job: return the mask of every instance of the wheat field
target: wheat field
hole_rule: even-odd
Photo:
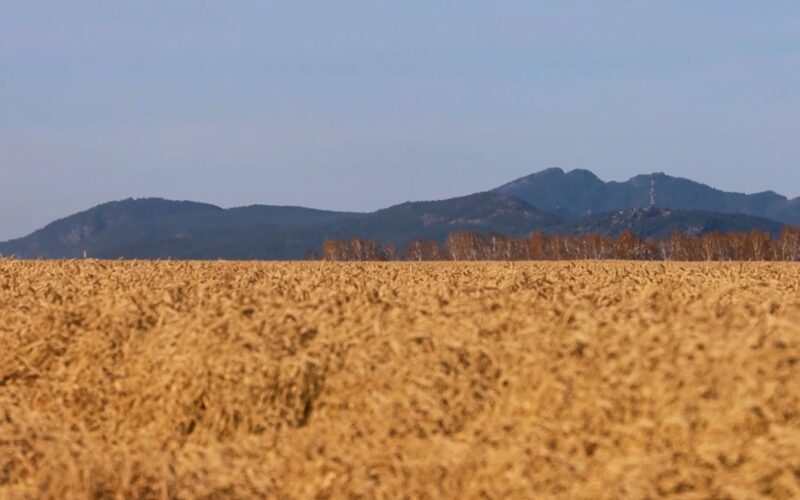
[[[35,262],[0,260],[0,497],[5,498],[621,498],[800,498],[800,264],[576,262],[558,263],[275,263],[71,261]]]

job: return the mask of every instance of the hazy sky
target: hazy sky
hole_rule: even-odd
[[[725,189],[750,192],[771,189],[790,196],[800,195],[800,8],[798,0],[576,1],[379,1],[95,0],[1,0],[0,5],[0,240],[24,235],[55,218],[113,199],[147,196],[200,200],[227,206],[257,203],[294,204],[335,209],[368,210],[411,199],[443,198],[483,190],[546,167],[587,168],[608,180],[657,171],[693,178]]]

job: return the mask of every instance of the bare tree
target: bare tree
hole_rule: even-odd
[[[794,227],[786,226],[779,237],[778,246],[780,250],[780,259],[787,261],[796,261],[800,260],[800,227]]]
[[[417,261],[429,261],[442,260],[443,257],[442,252],[438,243],[434,241],[427,241],[420,239],[415,239],[407,246],[402,257],[406,260]]]
[[[556,260],[589,259],[664,260],[800,260],[800,228],[786,227],[778,239],[774,240],[766,233],[759,231],[747,233],[709,233],[699,237],[691,238],[681,233],[674,233],[666,240],[650,239],[643,241],[630,231],[625,232],[615,239],[596,234],[577,236],[547,236],[537,233],[518,239],[495,233],[487,235],[471,232],[456,232],[448,235],[443,250],[436,241],[414,240],[407,245],[401,257],[406,260],[417,261],[444,260]],[[325,260],[362,261],[394,260],[398,258],[397,251],[393,246],[382,247],[379,242],[355,238],[351,240],[333,240],[324,242],[322,255]],[[308,258],[317,258],[312,251]]]
[[[351,240],[330,240],[325,242],[323,246],[323,257],[326,260],[339,261],[382,261],[387,259],[386,255],[380,243],[376,241],[368,241],[357,237]]]
[[[768,234],[761,231],[751,231],[748,236],[750,253],[753,260],[759,261],[768,260],[772,260],[772,242]]]

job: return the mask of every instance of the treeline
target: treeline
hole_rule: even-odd
[[[361,239],[325,241],[321,258],[333,261],[386,261],[395,260],[418,261],[437,261],[446,260],[469,261],[493,260],[500,261],[614,259],[625,260],[732,261],[800,261],[800,228],[787,226],[778,238],[772,238],[766,233],[759,231],[744,233],[711,233],[692,238],[677,232],[663,240],[637,238],[632,232],[626,232],[616,239],[595,234],[576,236],[545,235],[538,233],[522,238],[514,238],[501,235],[461,232],[449,234],[442,246],[435,241],[414,240],[400,253],[394,246],[385,246],[378,242]]]

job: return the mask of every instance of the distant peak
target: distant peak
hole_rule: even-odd
[[[558,167],[551,167],[540,171],[532,175],[543,175],[552,174],[562,174],[560,175],[566,174],[564,170]]]
[[[569,172],[566,175],[577,177],[581,177],[595,179],[599,179],[592,171],[585,169],[574,169]]]

